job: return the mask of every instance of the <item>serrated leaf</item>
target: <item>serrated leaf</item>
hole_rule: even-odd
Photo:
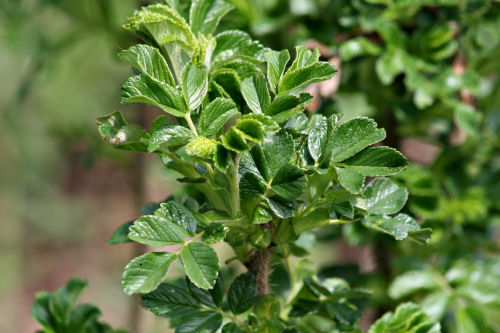
[[[307,143],[309,152],[312,158],[316,161],[318,161],[329,140],[328,133],[328,125],[326,117],[322,117],[322,120],[311,130],[307,139]]]
[[[147,142],[149,139],[149,134],[137,125],[129,124],[127,122],[120,112],[115,112],[109,115],[97,118],[98,129],[105,142],[110,144],[117,148],[126,150],[143,152],[147,150]]]
[[[255,142],[262,142],[264,135],[264,129],[261,123],[255,119],[247,118],[240,118],[237,122],[234,127],[242,133],[244,139]]]
[[[255,210],[252,219],[252,224],[261,224],[269,222],[272,218],[272,214],[269,210],[269,209],[264,206],[266,205],[259,205]]]
[[[221,137],[222,145],[227,149],[239,153],[243,153],[248,150],[249,150],[250,146],[246,143],[245,138],[245,134],[235,127],[231,127],[225,135]]]
[[[129,238],[137,242],[155,247],[162,247],[174,244],[183,244],[186,232],[186,230],[173,222],[159,216],[151,215],[145,215],[136,220],[133,225],[129,229]]]
[[[388,293],[391,298],[395,299],[399,299],[406,296],[410,295],[420,290],[427,290],[439,288],[439,284],[436,280],[435,276],[431,271],[425,270],[418,270],[406,272],[396,277],[389,287]]]
[[[201,135],[208,136],[212,136],[216,134],[224,125],[230,118],[240,113],[233,101],[228,99],[222,98],[217,98],[201,110],[198,126]]]
[[[222,287],[220,281],[220,275],[219,278],[214,286],[214,288],[210,290],[206,290],[198,288],[186,278],[186,283],[191,293],[197,301],[205,306],[216,309],[218,306],[217,302],[214,298],[214,292],[216,297],[217,297],[223,293]]]
[[[257,284],[255,276],[250,273],[244,273],[235,278],[228,292],[228,304],[231,311],[235,314],[240,314],[248,310],[253,304],[257,297]]]
[[[122,87],[121,100],[122,103],[135,103],[135,102],[152,104],[177,117],[183,117],[187,112],[185,104],[180,93],[173,87],[165,83],[153,80],[142,74],[129,78]]]
[[[303,112],[304,112],[305,108],[312,100],[312,96],[307,93],[301,93],[298,97],[293,95],[281,95],[276,97],[263,112],[272,117],[272,119],[278,123],[282,123],[288,120],[294,116]]]
[[[362,220],[362,224],[369,229],[387,234],[393,237],[397,240],[402,240],[408,237],[410,237],[418,242],[426,244],[429,242],[432,233],[431,229],[425,228],[426,229],[421,229],[419,224],[411,217],[405,214],[399,214],[393,217],[382,215],[384,216],[369,216]]]
[[[218,143],[215,156],[214,161],[216,169],[225,174],[229,166],[229,163],[231,159],[231,155],[229,151],[225,149],[223,145]]]
[[[153,152],[160,149],[166,149],[170,147],[180,147],[186,145],[189,141],[194,136],[190,129],[182,126],[176,125],[165,125],[155,130],[151,130],[151,137],[149,140],[148,152]]]
[[[213,34],[215,31],[222,17],[235,7],[226,1],[216,0],[199,0],[193,2],[190,11],[190,26],[193,33],[201,32],[205,35]]]
[[[263,45],[256,41],[253,41],[249,35],[245,32],[237,30],[227,30],[216,35],[216,47],[213,54],[214,62],[219,62],[237,57],[243,57],[254,62],[259,63],[265,61],[265,54],[268,49],[264,48]]]
[[[227,324],[223,326],[221,333],[242,333],[241,329],[234,323],[227,323]]]
[[[313,83],[327,80],[333,77],[337,71],[330,63],[326,62],[317,62],[308,66],[293,70],[289,69],[284,75],[278,86],[278,93],[281,95],[294,91],[298,89],[309,85]]]
[[[340,184],[347,190],[352,193],[360,193],[362,190],[364,185],[365,179],[364,175],[361,174],[356,171],[345,168],[335,168],[337,173]]]
[[[186,153],[191,156],[195,156],[206,159],[212,159],[216,153],[218,144],[217,141],[200,136],[192,139],[186,146]]]
[[[333,151],[332,162],[334,163],[341,162],[354,155],[367,147],[384,139],[385,137],[385,130],[381,129],[377,129],[377,124],[372,119],[366,118],[355,118],[339,125],[333,134],[332,140],[333,142]]]
[[[272,118],[266,115],[262,114],[249,113],[251,114],[247,114],[243,115],[240,119],[243,120],[241,121],[250,119],[259,122],[261,126],[263,131],[267,133],[272,133],[277,131],[281,128],[280,127]]]
[[[362,312],[352,305],[344,302],[327,302],[326,305],[327,311],[337,320],[341,323],[347,325],[351,325],[355,324],[358,319],[362,316]]]
[[[188,333],[195,332],[193,333],[209,331],[207,332],[213,332],[217,331],[222,324],[222,316],[220,313],[213,311],[199,311],[182,317],[182,319],[176,325],[175,333]]]
[[[258,75],[244,79],[241,83],[241,92],[249,108],[255,113],[263,113],[263,110],[265,110],[271,102],[271,98],[269,93],[266,80],[263,74]]]
[[[318,62],[320,55],[319,49],[309,50],[306,46],[300,45],[295,47],[296,52],[296,56],[292,64],[288,70],[295,70],[300,69]]]
[[[134,221],[131,221],[124,223],[117,228],[110,237],[107,241],[108,244],[110,244],[114,245],[127,243],[132,241],[128,236],[129,232],[129,228],[132,224],[133,226]]]
[[[175,83],[166,61],[157,48],[143,44],[137,44],[126,50],[122,51],[118,54],[118,57],[132,66],[151,79],[157,80],[165,83],[173,87]]]
[[[268,136],[263,143],[263,153],[265,160],[265,166],[262,168],[267,171],[262,175],[269,175],[270,178],[274,177],[281,167],[289,163],[294,153],[294,142],[291,136],[285,132],[281,132]]]
[[[368,333],[385,333],[395,331],[400,331],[404,328],[404,332],[435,333],[441,332],[441,328],[439,323],[423,313],[421,309],[418,305],[411,303],[403,303],[396,309],[395,313],[389,312],[376,321],[373,326],[369,329]]]
[[[157,315],[169,318],[173,318],[187,315],[199,309],[200,305],[199,301],[192,295],[188,289],[167,283],[161,283],[157,289],[152,292],[145,294],[141,296],[142,300],[141,305],[146,309]]]
[[[197,40],[184,18],[173,8],[162,4],[156,4],[141,8],[133,17],[129,18],[129,23],[124,26],[127,29],[132,31],[149,44],[161,46],[166,52],[170,58],[169,63],[172,63],[174,74],[179,75],[182,71],[189,57],[182,56],[182,53],[192,55],[198,46]],[[176,78],[180,81],[180,77]]]
[[[368,176],[372,177],[377,176],[386,176],[398,173],[408,166],[408,160],[400,153],[396,150],[392,148],[382,146],[380,147],[370,147],[349,158],[349,159],[343,162],[345,168],[351,170],[355,171],[364,176]]]
[[[329,209],[329,215],[330,219],[340,219],[340,217],[344,216],[350,218],[354,218],[354,209],[350,201],[348,200],[341,200],[334,199],[331,203]]]
[[[276,93],[278,84],[280,82],[290,57],[289,51],[285,49],[279,52],[277,51],[270,51],[266,53],[267,67],[267,76],[270,88],[273,93]]]
[[[206,69],[198,67],[189,62],[186,66],[182,74],[182,90],[185,102],[189,110],[196,110],[200,106],[208,91],[208,74]]]
[[[271,197],[266,199],[266,200],[270,208],[273,212],[277,216],[281,218],[292,218],[297,208],[297,202],[294,200],[290,200],[282,198],[275,196]]]
[[[279,170],[274,177],[271,186],[272,190],[279,196],[286,199],[295,199],[301,195],[306,187],[306,179],[304,173],[298,166],[292,164],[288,164],[279,169]]]
[[[122,284],[125,292],[130,295],[138,293],[147,293],[156,289],[161,282],[167,271],[169,266],[177,257],[175,254],[164,252],[151,252],[132,260],[125,268],[122,279]]]
[[[180,253],[186,274],[194,285],[202,289],[209,289],[213,287],[216,281],[220,267],[218,257],[214,250],[209,246],[200,242],[192,242],[183,247]]]
[[[174,201],[168,201],[168,202],[160,204],[160,208],[155,211],[155,215],[156,215],[173,222],[178,225],[192,234],[196,233],[197,221],[191,212],[191,211],[181,204]]]
[[[404,206],[408,197],[408,191],[404,188],[399,186],[388,178],[377,178],[370,183],[365,189],[363,193],[366,199],[366,208],[369,214],[394,214],[400,211]]]

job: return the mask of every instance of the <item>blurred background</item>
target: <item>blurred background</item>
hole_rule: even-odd
[[[222,26],[247,30],[267,46],[277,49],[303,44],[320,49],[323,60],[333,62],[341,73],[326,84],[312,86],[309,90],[316,98],[310,109],[331,108],[349,118],[356,116],[372,116],[388,133],[387,144],[402,150],[415,164],[397,180],[409,187],[410,197],[407,210],[434,229],[433,243],[429,249],[422,250],[411,244],[396,245],[383,238],[378,239],[353,226],[330,230],[329,237],[324,237],[320,249],[331,254],[312,261],[331,265],[324,270],[354,281],[353,275],[372,272],[371,286],[382,291],[397,274],[431,263],[442,274],[458,263],[484,270],[485,278],[500,282],[498,225],[500,221],[500,87],[497,82],[500,69],[499,1],[469,1],[297,0],[231,0],[236,9],[223,20]],[[39,326],[29,316],[29,309],[37,290],[54,290],[75,275],[91,282],[82,299],[100,306],[104,320],[116,327],[128,328],[135,312],[130,312],[131,299],[122,292],[119,281],[125,264],[142,250],[131,245],[109,246],[106,241],[117,226],[138,216],[142,204],[161,201],[175,191],[177,185],[164,171],[157,158],[110,149],[102,142],[95,125],[95,117],[120,109],[128,119],[147,128],[160,111],[140,105],[120,105],[120,86],[131,73],[129,65],[117,61],[116,52],[139,41],[120,27],[133,10],[149,2],[136,0],[0,0],[0,226],[0,332],[32,332]],[[167,323],[142,310],[141,333],[166,331]],[[381,292],[376,302],[381,310],[390,309],[392,302]],[[491,319],[498,315],[499,294],[496,303],[486,311]],[[417,250],[421,261],[408,266],[407,256],[415,256]],[[494,284],[489,292],[498,294],[500,289]]]

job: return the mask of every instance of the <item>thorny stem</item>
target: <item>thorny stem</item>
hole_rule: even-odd
[[[270,253],[269,248],[264,250],[258,250],[252,253],[252,257],[250,261],[247,265],[249,272],[253,274],[256,278],[258,290],[258,295],[265,295],[270,293],[269,276],[271,272],[271,269],[269,265]]]

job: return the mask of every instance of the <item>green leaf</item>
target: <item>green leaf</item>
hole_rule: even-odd
[[[142,300],[141,305],[146,309],[157,315],[169,318],[173,318],[187,315],[200,309],[200,303],[191,293],[188,289],[167,283],[161,283],[157,289],[152,292],[145,294],[141,296]]]
[[[291,71],[303,68],[311,65],[318,62],[320,54],[319,50],[315,49],[312,51],[302,45],[298,45],[300,46],[296,46],[296,56],[292,64],[288,70]]]
[[[240,113],[233,101],[228,99],[222,98],[217,98],[201,110],[198,126],[201,135],[208,136],[212,136],[216,134],[224,125],[230,118]]]
[[[385,52],[377,59],[375,69],[377,74],[381,81],[384,85],[388,85],[392,83],[397,75],[403,73],[405,69],[404,62],[404,56],[400,50]]]
[[[180,252],[186,274],[194,285],[202,289],[208,289],[213,287],[216,281],[220,267],[218,256],[212,248],[204,243],[198,242],[191,242],[184,247]]]
[[[243,153],[248,150],[249,150],[250,146],[246,143],[245,138],[245,134],[241,131],[235,127],[231,127],[229,131],[225,135],[221,137],[222,145],[227,149],[239,153]]]
[[[285,165],[289,163],[294,153],[294,144],[293,140],[291,136],[285,132],[281,132],[276,134],[271,135],[266,138],[263,144],[263,153],[265,160],[265,165],[262,170],[266,170],[262,175],[269,175],[269,179],[270,178],[274,177],[281,168]],[[267,177],[264,178],[268,179]]]
[[[83,332],[90,327],[91,324],[96,323],[97,316],[101,315],[101,311],[94,305],[90,304],[82,304],[72,309],[69,319],[67,323],[67,332]]]
[[[386,176],[395,174],[405,169],[408,165],[408,160],[400,153],[396,150],[392,148],[383,146],[379,147],[371,147],[362,151],[343,162],[345,168],[355,171],[364,176],[368,176],[372,177],[377,176]]]
[[[462,103],[458,103],[455,107],[454,117],[455,121],[460,128],[470,135],[474,135],[478,130],[481,123],[482,118],[482,114],[476,110],[471,106],[467,104]]]
[[[213,34],[215,31],[222,17],[234,8],[230,3],[219,0],[199,0],[193,2],[190,11],[190,26],[193,33],[201,32],[205,35]]]
[[[219,62],[233,58],[243,57],[254,62],[259,63],[265,61],[265,54],[268,50],[263,45],[256,41],[253,41],[249,35],[245,32],[237,30],[227,30],[216,35],[216,47],[213,53],[214,62]]]
[[[278,87],[278,91],[280,95],[288,93],[309,85],[313,83],[327,80],[333,77],[337,71],[330,63],[326,62],[318,62],[308,66],[294,70],[290,69],[285,73]]]
[[[459,308],[456,313],[456,333],[494,333],[496,330],[488,325],[488,321],[485,315],[484,310],[478,307],[472,306],[465,306]]]
[[[218,330],[222,324],[222,316],[220,313],[213,311],[200,311],[184,316],[176,325],[176,333],[207,332],[214,332]]]
[[[271,103],[264,111],[264,113],[272,117],[272,119],[278,123],[282,123],[288,120],[294,116],[303,112],[304,112],[305,108],[312,100],[312,96],[307,93],[301,93],[298,97],[293,95],[285,95],[277,96]]]
[[[290,200],[282,198],[276,196],[272,196],[274,197],[267,198],[267,202],[270,208],[273,212],[277,216],[281,218],[292,218],[297,208],[297,202],[294,200]]]
[[[403,303],[396,309],[395,313],[389,312],[376,321],[373,326],[369,329],[368,333],[406,332],[433,333],[440,333],[441,329],[440,324],[422,312],[422,310],[418,305],[411,303]]]
[[[286,199],[295,199],[301,195],[306,187],[306,179],[304,173],[298,166],[292,164],[288,164],[279,169],[279,170],[273,179],[272,184],[272,190],[279,196]]]
[[[334,163],[341,162],[361,151],[366,147],[382,140],[385,138],[385,130],[381,129],[377,129],[377,124],[372,119],[362,117],[358,118],[355,118],[342,124],[340,124],[333,134],[332,140],[333,142],[333,153],[332,162]]]
[[[345,168],[335,168],[337,173],[340,184],[347,190],[352,193],[359,193],[362,191],[365,181],[365,177],[361,174],[356,171]]]
[[[198,288],[187,279],[186,278],[186,283],[191,293],[196,299],[200,303],[208,307],[215,309],[220,306],[224,292],[223,287],[221,281],[220,274],[213,289],[207,290],[202,289]]]
[[[182,205],[174,201],[168,201],[168,202],[160,204],[160,208],[155,211],[155,215],[171,221],[175,223],[192,234],[196,233],[197,221],[191,212],[191,211]]]
[[[362,312],[352,305],[344,302],[327,302],[326,305],[327,311],[337,320],[341,323],[345,325],[354,325],[358,319],[362,316]]]
[[[186,153],[191,156],[196,156],[202,158],[211,160],[215,155],[217,151],[217,147],[218,145],[217,141],[200,136],[194,138],[187,144],[186,149]]]
[[[114,245],[127,243],[132,241],[128,236],[129,232],[129,228],[132,224],[133,226],[134,221],[131,221],[124,223],[118,227],[107,241],[108,244],[110,244]]]
[[[242,333],[241,329],[234,323],[229,323],[225,325],[224,325],[221,332],[224,333]]]
[[[133,225],[129,229],[129,238],[137,242],[155,247],[162,247],[174,244],[183,244],[186,230],[173,222],[162,217],[153,215],[145,215],[136,220]]]
[[[152,132],[151,137],[149,141],[148,151],[153,152],[162,149],[166,149],[170,147],[180,147],[186,145],[189,141],[194,136],[192,132],[187,128],[182,126],[176,125],[165,125],[153,131]]]
[[[240,132],[244,139],[255,142],[262,142],[264,135],[264,129],[262,123],[254,119],[248,118],[240,118],[237,122],[234,127]]]
[[[307,139],[307,143],[309,152],[312,158],[316,161],[318,161],[322,154],[329,140],[328,133],[328,123],[326,117],[322,117],[322,120],[311,130]]]
[[[271,102],[271,97],[270,97],[266,81],[265,76],[261,74],[259,75],[247,78],[241,82],[241,92],[249,108],[255,113],[263,113],[263,112]]]
[[[255,210],[252,219],[252,224],[261,224],[269,222],[272,218],[272,214],[269,210],[265,205],[259,205]]]
[[[189,57],[183,56],[183,52],[188,55],[193,55],[199,44],[195,36],[185,20],[174,8],[160,4],[156,4],[141,8],[133,17],[129,18],[129,23],[124,26],[127,29],[132,31],[149,44],[159,46],[166,51],[169,57],[169,61],[172,65],[172,69],[175,76],[178,76],[184,68]]]
[[[240,314],[248,310],[253,304],[257,297],[257,283],[254,275],[250,273],[246,273],[238,276],[233,282],[228,292],[228,304],[231,311],[235,314]]]
[[[145,152],[149,138],[149,134],[137,125],[129,124],[127,122],[120,112],[115,112],[109,115],[97,118],[98,129],[105,142],[112,145],[117,148],[127,150]]]
[[[127,50],[122,51],[117,55],[120,59],[128,63],[132,66],[151,79],[165,83],[173,87],[175,83],[166,61],[157,48],[143,44],[138,44],[131,47]]]
[[[185,104],[180,93],[173,87],[167,84],[152,79],[142,74],[129,78],[122,87],[121,100],[122,103],[135,103],[135,102],[152,104],[177,117],[183,117],[187,112]]]
[[[363,193],[366,199],[366,208],[369,214],[394,214],[400,211],[404,206],[408,197],[408,191],[404,188],[399,186],[388,178],[377,178],[370,183],[365,189]]]
[[[431,229],[425,228],[426,229],[421,229],[418,223],[411,217],[405,214],[399,214],[394,217],[384,216],[369,216],[362,220],[362,224],[369,229],[379,232],[387,234],[393,237],[397,240],[402,240],[408,237],[410,237],[418,242],[425,244],[429,242],[432,233]]]
[[[208,74],[206,69],[197,67],[190,62],[185,68],[182,74],[182,90],[185,102],[189,110],[196,110],[200,106],[208,91]]]
[[[430,294],[425,298],[421,304],[424,312],[434,320],[441,320],[447,310],[451,300],[451,296],[445,292],[438,289],[438,290]]]
[[[138,293],[147,293],[156,289],[167,272],[169,265],[178,257],[174,254],[163,252],[151,252],[134,259],[125,267],[122,279],[122,284],[125,292],[130,295]]]
[[[329,209],[329,215],[330,219],[338,219],[343,216],[346,217],[350,218],[354,218],[354,209],[351,203],[347,198],[347,200],[340,198],[341,199],[334,198],[331,203]]]
[[[290,243],[290,249],[292,254],[296,256],[305,256],[311,254],[317,244],[316,237],[313,232],[302,232],[296,240]]]
[[[276,93],[277,87],[282,78],[284,72],[287,64],[290,58],[290,53],[286,49],[279,52],[277,51],[269,51],[266,53],[267,67],[267,76],[270,88],[273,93]]]
[[[389,296],[394,299],[399,299],[405,297],[414,293],[420,290],[438,289],[439,285],[434,275],[431,271],[423,270],[415,271],[406,272],[396,278],[391,284],[388,291]]]

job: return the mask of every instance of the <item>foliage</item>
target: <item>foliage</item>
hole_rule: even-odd
[[[114,330],[107,325],[97,320],[101,313],[99,309],[95,305],[89,304],[85,304],[75,305],[76,301],[87,284],[86,282],[77,278],[71,278],[68,283],[52,293],[44,292],[38,292],[31,309],[31,314],[40,324],[44,330],[39,332],[53,333],[127,333],[123,330]]]
[[[133,67],[135,75],[122,85],[122,103],[149,103],[167,112],[155,120],[148,131],[127,121],[119,111],[98,119],[99,131],[106,142],[119,149],[159,155],[166,168],[175,171],[187,194],[169,198],[149,213],[121,226],[109,241],[113,243],[136,242],[160,249],[135,258],[126,266],[122,281],[126,294],[141,294],[143,308],[168,319],[177,332],[360,332],[359,319],[367,303],[382,309],[394,308],[397,302],[410,299],[423,306],[405,302],[376,321],[368,332],[493,332],[500,299],[494,233],[499,207],[492,199],[498,194],[498,103],[495,99],[500,41],[491,32],[499,18],[497,1],[357,1],[299,0],[289,1],[233,0],[237,11],[223,18],[233,6],[221,0],[197,0],[189,7],[185,1],[166,1],[137,10],[124,26],[145,42],[120,52],[119,57]],[[360,276],[343,279],[316,268],[308,259],[295,259],[312,253],[317,240],[331,239],[321,233],[331,229],[352,244],[386,249],[384,280],[374,297],[364,288],[374,277]],[[408,167],[408,160],[398,151],[403,137],[423,137],[440,151],[437,160]],[[227,274],[211,244],[227,242],[246,271],[236,277]],[[186,279],[166,282],[165,275],[174,262]],[[304,112],[313,91],[323,99],[313,112]],[[283,51],[272,51],[235,26],[247,30]],[[321,50],[292,45],[312,40]],[[389,131],[379,128],[371,115]],[[324,85],[338,80],[339,87]]]
[[[356,331],[361,311],[351,300],[366,297],[366,290],[351,289],[345,281],[338,279],[319,280],[311,267],[306,271],[289,263],[290,256],[308,254],[311,249],[307,240],[309,231],[323,226],[350,223],[360,224],[368,229],[388,234],[399,240],[409,237],[425,244],[430,240],[430,229],[424,229],[409,215],[399,213],[407,199],[408,191],[388,178],[406,168],[409,162],[396,150],[384,146],[370,147],[384,139],[386,134],[372,119],[360,117],[344,121],[339,114],[331,112],[305,113],[304,109],[312,97],[301,91],[305,86],[332,78],[337,71],[330,63],[319,61],[320,53],[298,46],[293,62],[288,51],[272,51],[241,31],[229,30],[214,34],[217,23],[231,6],[222,1],[194,1],[187,17],[183,17],[179,4],[154,4],[137,11],[124,26],[148,43],[136,45],[120,53],[120,58],[134,67],[138,74],[128,79],[122,87],[122,103],[149,103],[162,109],[169,115],[157,117],[148,132],[129,122],[118,112],[98,119],[99,130],[105,141],[117,148],[158,154],[166,167],[180,173],[179,181],[188,184],[195,196],[168,199],[155,210],[120,228],[113,236],[113,243],[130,240],[157,248],[168,247],[167,251],[149,252],[131,261],[125,269],[122,282],[127,294],[142,294],[143,306],[158,315],[170,318],[177,332],[217,331],[224,324],[223,331],[310,331],[309,325],[327,325],[331,331]],[[227,242],[248,272],[236,277],[227,290],[220,275],[221,263],[211,244]],[[274,292],[269,280],[271,260],[286,267],[291,286],[282,293]],[[171,264],[175,261],[188,279],[177,284],[162,282]]]
[[[395,177],[397,184],[405,186],[409,192],[409,199],[404,211],[416,217],[435,232],[429,248],[416,250],[413,246],[397,246],[386,239],[371,236],[349,225],[344,226],[343,234],[354,245],[372,245],[376,250],[385,247],[387,251],[380,252],[384,279],[394,281],[382,290],[376,307],[393,306],[393,302],[384,295],[395,299],[406,298],[430,307],[427,313],[442,321],[443,329],[450,332],[498,330],[497,309],[493,303],[485,303],[474,297],[466,297],[455,288],[465,288],[477,295],[483,294],[480,286],[469,280],[459,287],[449,281],[449,274],[457,267],[483,267],[476,273],[486,279],[500,277],[495,270],[498,253],[498,221],[499,211],[494,198],[499,196],[498,146],[498,83],[500,39],[491,35],[500,18],[498,1],[300,1],[270,1],[248,0],[239,2],[237,19],[228,20],[227,24],[245,27],[271,45],[290,48],[299,43],[320,46],[323,57],[340,65],[340,80],[336,89],[317,88],[317,94],[323,98],[319,109],[333,109],[351,117],[359,114],[372,116],[388,130],[387,141],[389,146],[403,148],[417,163]]]

